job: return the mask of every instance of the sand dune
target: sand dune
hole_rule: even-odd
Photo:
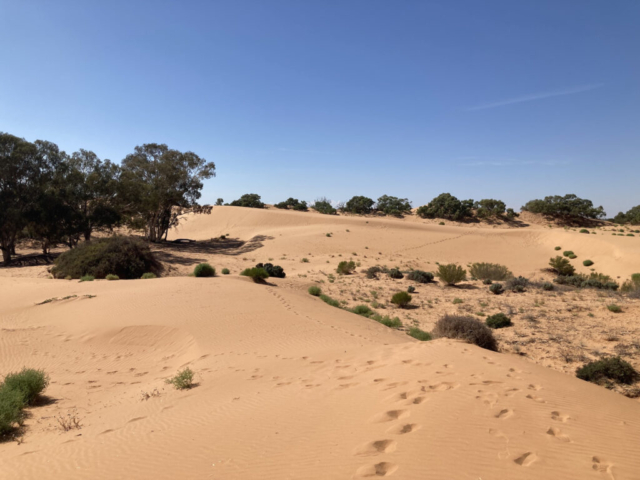
[[[201,245],[161,249],[172,276],[155,280],[75,282],[37,278],[43,266],[12,270],[21,274],[0,277],[0,366],[3,373],[27,366],[47,369],[52,379],[46,404],[32,408],[21,442],[0,443],[0,471],[6,479],[338,479],[386,477],[402,479],[637,479],[640,468],[640,409],[639,402],[509,353],[496,353],[450,339],[422,342],[370,320],[327,305],[305,292],[321,270],[334,271],[338,260],[355,254],[363,262],[409,263],[426,268],[436,262],[496,261],[507,265],[517,274],[540,273],[557,243],[594,260],[603,273],[625,276],[640,269],[639,239],[589,234],[533,226],[514,230],[427,224],[413,220],[343,217],[226,207],[213,209],[212,215],[191,217],[170,237],[202,240]],[[240,268],[271,258],[289,273],[286,279],[270,279],[270,285],[257,285],[236,274]],[[231,268],[232,275],[200,280],[184,276],[199,260]],[[176,391],[163,381],[185,365],[197,372],[197,387],[186,391]],[[55,416],[76,414],[83,428],[62,432]],[[226,233],[235,241],[209,241]]]

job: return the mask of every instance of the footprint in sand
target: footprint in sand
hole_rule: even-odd
[[[354,451],[354,455],[361,456],[371,456],[378,455],[384,453],[390,453],[396,450],[397,446],[397,442],[395,440],[387,439],[369,442],[359,447]]]
[[[550,427],[547,431],[546,433],[556,438],[561,441],[565,442],[569,442],[571,441],[569,436],[561,432],[560,429],[554,427]]]
[[[398,409],[396,410],[391,410],[375,415],[370,421],[370,423],[379,423],[388,422],[408,417],[410,415],[410,411],[406,409]]]
[[[563,414],[557,411],[553,411],[552,413],[551,411],[551,418],[554,420],[559,421],[563,423],[565,423],[571,418],[569,415]]]
[[[459,384],[448,382],[442,382],[437,384],[431,385],[429,386],[429,390],[441,392],[439,391],[445,391],[455,389],[459,387]]]
[[[402,435],[414,432],[423,427],[418,424],[404,424],[402,425],[396,425],[388,429],[386,433],[400,435]]]
[[[508,409],[503,409],[494,417],[496,418],[505,420],[506,419],[510,418],[514,413],[512,409],[510,409],[506,408]]]
[[[543,388],[539,385],[531,384],[528,387],[529,391],[530,390],[538,391],[542,389]]]
[[[361,467],[358,469],[355,476],[364,478],[373,477],[383,477],[388,476],[392,474],[398,469],[398,465],[388,462],[381,462],[374,465],[369,465]]]
[[[613,464],[597,456],[593,456],[592,459],[593,463],[592,468],[596,471],[601,473],[605,475],[605,478],[608,478],[612,480],[616,480],[613,474]]]
[[[531,399],[539,403],[546,403],[546,402],[543,398],[530,394],[526,396],[526,398]]]
[[[533,452],[526,452],[514,460],[515,463],[522,466],[527,467],[534,463],[534,462],[538,460],[538,456]]]

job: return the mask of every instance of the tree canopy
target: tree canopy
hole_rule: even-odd
[[[382,195],[384,196],[379,197],[376,203],[376,210],[385,214],[385,215],[400,216],[411,212],[411,204],[407,198],[402,199],[394,196]]]
[[[614,223],[625,224],[640,225],[640,205],[633,207],[625,213],[619,212],[613,219]]]
[[[363,196],[355,196],[345,203],[343,210],[346,212],[357,214],[368,214],[372,212],[375,202],[373,199]]]
[[[543,199],[537,199],[529,201],[522,208],[522,210],[554,217],[558,217],[566,220],[575,219],[573,220],[586,219],[598,219],[604,217],[605,213],[602,206],[594,207],[592,201],[587,199],[582,199],[573,194],[568,194],[564,196],[548,196]]]
[[[251,208],[265,208],[265,204],[261,200],[261,196],[257,194],[243,194],[239,199],[235,200],[230,203],[231,206],[235,206]]]
[[[431,201],[428,205],[421,206],[417,211],[417,215],[423,218],[439,218],[457,221],[472,217],[473,213],[472,211],[474,204],[474,200],[460,200],[456,197],[448,193],[442,193]]]

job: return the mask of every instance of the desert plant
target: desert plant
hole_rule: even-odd
[[[96,278],[92,275],[83,275],[83,276],[79,278],[81,279],[78,281],[83,282],[94,281],[95,279]]]
[[[413,270],[406,275],[407,279],[418,283],[429,283],[433,281],[434,277],[433,273],[419,270]]]
[[[23,394],[18,390],[14,390],[0,385],[0,435],[8,433],[18,426],[22,424],[24,418],[24,414],[23,410],[24,406]]]
[[[437,321],[432,332],[433,338],[444,338],[459,339],[489,350],[497,351],[498,347],[492,332],[489,328],[478,320],[472,317],[455,315],[446,315]]]
[[[633,366],[619,357],[611,357],[588,363],[577,369],[576,376],[581,379],[595,383],[600,383],[607,379],[626,384],[631,384],[640,378],[640,376]]]
[[[342,275],[349,274],[353,273],[356,267],[355,262],[351,261],[341,261],[338,265],[337,269],[337,273]]]
[[[547,216],[556,217],[566,221],[571,220],[596,219],[606,215],[602,207],[593,207],[593,203],[589,200],[580,198],[573,194],[569,194],[564,196],[548,196],[541,200],[539,199],[530,201],[522,207],[522,211],[528,211],[534,213],[539,213]]]
[[[370,318],[390,328],[397,329],[403,327],[402,321],[397,317],[381,316],[377,314],[373,314]]]
[[[411,301],[412,297],[409,293],[402,291],[394,294],[391,299],[391,302],[401,308],[405,308]]]
[[[481,218],[501,217],[505,214],[506,208],[506,204],[502,201],[494,199],[483,199],[474,203],[473,208],[476,212],[476,217]],[[515,218],[517,215],[511,208],[509,218]]]
[[[366,270],[365,274],[367,279],[377,279],[378,274],[383,272],[384,270],[379,266],[372,266]]]
[[[486,279],[481,282],[485,285],[490,285],[494,282],[490,279]]]
[[[407,287],[407,292],[409,293],[413,293],[415,292],[415,288],[414,286],[411,286]]]
[[[188,366],[182,370],[178,372],[175,376],[165,380],[166,383],[174,386],[177,390],[189,389],[193,387],[194,385],[193,379],[195,374]]]
[[[571,264],[568,259],[560,256],[556,256],[555,258],[551,258],[549,264],[554,271],[560,275],[567,276],[573,275],[575,272],[575,268]]]
[[[355,314],[363,316],[368,317],[374,314],[373,310],[371,310],[371,308],[366,305],[359,305],[350,310]]]
[[[560,246],[556,246],[555,249],[557,251],[561,250],[561,247]]]
[[[268,263],[264,264],[260,263],[256,265],[256,268],[263,268],[266,270],[270,277],[281,278],[285,278],[286,275],[282,267]]]
[[[622,312],[622,308],[616,304],[609,304],[611,305],[607,305],[607,309],[612,312],[615,313],[620,313]]]
[[[323,294],[320,294],[319,298],[326,303],[334,307],[339,307],[340,305],[339,301],[333,299],[327,295]]]
[[[119,277],[117,275],[111,274],[107,274],[105,278],[110,281],[119,280]]]
[[[376,206],[377,211],[386,214],[384,215],[401,216],[411,212],[411,205],[407,198],[402,199],[394,196],[383,195],[377,199]]]
[[[344,207],[344,211],[351,213],[358,214],[368,214],[372,212],[374,204],[375,204],[374,200],[367,197],[361,196],[354,196],[346,203]]]
[[[261,283],[265,281],[269,276],[268,272],[263,268],[257,268],[248,268],[242,271],[240,275],[249,277],[256,283]]]
[[[462,299],[458,298],[454,298],[452,302],[454,305],[459,304],[461,304],[465,302]]]
[[[215,273],[215,268],[214,268],[210,265],[207,263],[199,263],[194,269],[194,276],[197,277],[214,277],[216,272]]]
[[[151,272],[145,272],[141,277],[141,279],[154,279],[158,277],[153,273]]]
[[[504,291],[503,285],[499,283],[495,283],[490,286],[489,289],[490,292],[496,295],[502,294]]]
[[[470,275],[480,280],[503,281],[513,276],[510,270],[505,266],[499,264],[487,263],[473,263],[469,270]]]
[[[261,196],[257,194],[243,194],[239,199],[235,200],[230,203],[231,206],[235,206],[251,208],[261,208],[259,209],[265,208],[265,204],[261,200]]]
[[[450,285],[454,285],[462,281],[466,280],[466,270],[459,266],[455,264],[448,264],[446,265],[439,265],[436,274],[445,284]]]
[[[513,325],[512,321],[508,316],[501,312],[496,314],[495,314],[488,317],[485,322],[487,326],[494,329],[498,329],[508,327]]]
[[[594,262],[588,259],[583,261],[583,265],[586,267],[589,267],[593,265],[594,263]]]
[[[308,289],[308,293],[313,296],[320,296],[322,292],[321,291],[320,287],[316,286],[310,286]]]
[[[324,214],[328,214],[333,215],[337,214],[337,210],[331,205],[331,201],[324,197],[315,201],[311,207],[318,212]]]
[[[607,275],[593,272],[589,275],[579,274],[568,276],[560,276],[554,279],[554,282],[561,285],[569,285],[580,288],[590,288],[616,291],[620,286],[612,278]]]
[[[553,283],[548,282],[544,282],[542,286],[543,290],[547,291],[551,291],[554,290],[555,287],[554,287]]]
[[[466,200],[460,201],[454,196],[448,193],[443,193],[429,202],[429,204],[419,207],[417,211],[417,215],[423,218],[442,218],[457,221],[472,216],[472,209],[474,205],[473,200]]]
[[[223,268],[221,271],[221,272],[223,275],[227,275],[230,274],[230,270],[227,268]]]
[[[577,257],[577,255],[573,254],[572,254],[567,258],[572,259],[576,259]]]
[[[5,389],[9,389],[20,392],[22,396],[22,400],[25,405],[29,405],[33,404],[38,395],[45,390],[49,383],[49,376],[42,370],[23,368],[20,372],[8,374],[5,378],[4,382],[0,388]]]
[[[411,327],[408,332],[408,335],[421,341],[428,341],[432,339],[432,337],[430,333],[424,331],[417,327]]]
[[[506,283],[506,287],[510,290],[517,293],[521,293],[525,291],[529,283],[529,281],[527,278],[520,276],[509,279]]]
[[[397,279],[402,279],[404,276],[400,270],[396,268],[393,268],[389,270],[388,275],[390,278]]]
[[[563,252],[563,256],[567,257],[571,257],[569,256],[574,255],[574,252],[569,250]]]
[[[292,198],[290,198],[283,202],[278,203],[274,205],[276,208],[283,209],[288,209],[290,208],[297,211],[307,211],[308,209],[307,202],[305,201],[300,202],[298,199]]]
[[[155,258],[147,243],[140,238],[121,236],[116,235],[112,237],[97,239],[82,243],[76,247],[59,255],[51,272],[55,278],[63,278],[70,276],[75,279],[86,275],[90,275],[100,279],[109,274],[117,275],[120,279],[138,279],[146,272],[160,273],[161,265]]]
[[[590,233],[589,230],[583,228],[583,229],[580,230],[579,233],[588,234]]]

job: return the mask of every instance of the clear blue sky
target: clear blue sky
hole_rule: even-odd
[[[270,203],[293,197],[310,200],[324,195],[337,202],[353,195],[408,197],[416,207],[445,191],[462,198],[500,198],[516,209],[530,199],[552,194],[576,193],[604,206],[610,216],[640,203],[640,0],[463,1],[389,0],[63,1],[0,0],[0,130],[33,140],[46,138],[70,153],[82,147],[96,152],[100,157],[119,161],[141,143],[157,142],[196,153],[217,165],[217,177],[206,182],[202,200],[209,203],[222,196],[226,202],[253,191]]]

